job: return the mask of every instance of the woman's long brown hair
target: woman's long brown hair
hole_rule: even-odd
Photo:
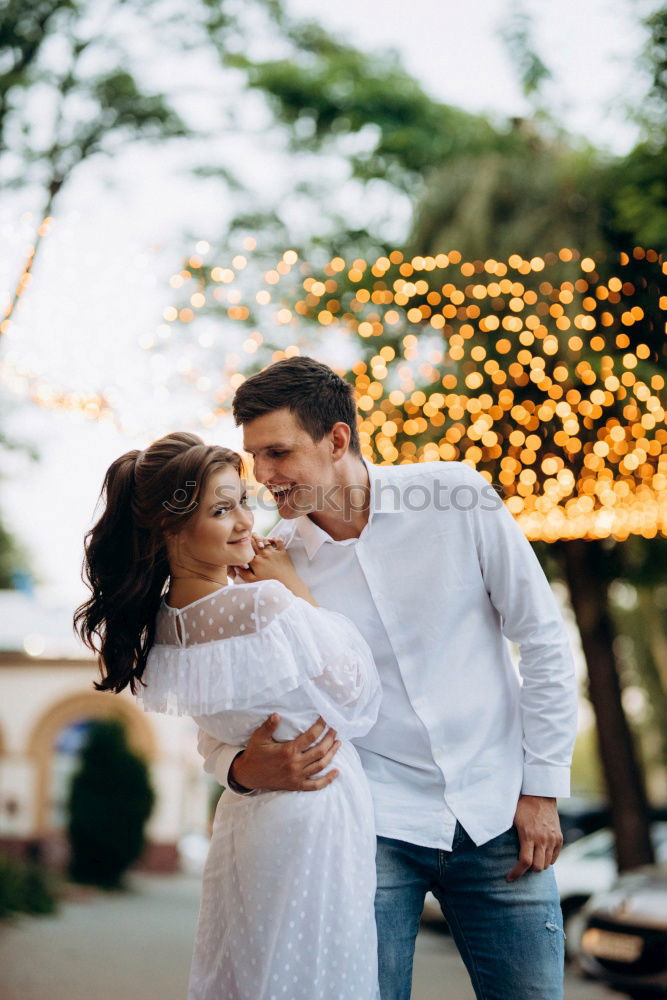
[[[210,474],[226,466],[233,466],[240,476],[244,475],[242,459],[236,452],[219,446],[208,445],[196,434],[175,431],[157,440],[142,453],[135,448],[118,457],[107,470],[98,502],[104,500],[102,515],[85,537],[82,578],[92,592],[90,598],[76,609],[73,619],[74,630],[88,648],[97,653],[102,682],[92,682],[97,690],[120,692],[129,684],[133,695],[145,668],[147,657],[154,640],[156,616],[169,572],[165,531],[179,533],[199,508],[200,500]]]

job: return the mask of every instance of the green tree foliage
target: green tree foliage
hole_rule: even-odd
[[[294,154],[337,156],[345,164],[350,181],[372,188],[386,186],[387,201],[413,201],[422,190],[429,171],[459,156],[513,146],[515,138],[504,122],[498,127],[484,114],[473,114],[433,98],[403,67],[395,51],[367,53],[310,20],[291,17],[283,3],[255,0],[243,9],[261,16],[262,31],[255,31],[259,19],[245,25],[224,19],[220,25],[214,18],[207,28],[223,65],[241,72],[250,88],[265,95],[277,126]],[[301,204],[313,206],[318,225],[313,227],[309,247],[323,246],[346,255],[387,248],[382,232],[382,223],[359,226],[332,207],[331,189],[316,180],[298,182]],[[235,236],[240,229],[261,230],[265,246],[269,239],[274,247],[296,246],[293,228],[286,230],[281,205],[268,204],[240,213],[229,228]],[[265,40],[269,36],[275,56],[266,59],[267,45],[255,46],[255,33]],[[304,242],[299,248],[308,253]]]
[[[32,573],[31,558],[26,546],[16,539],[7,526],[0,511],[0,589],[13,589],[15,585],[14,573],[19,572]],[[6,459],[10,453],[23,453],[28,460],[34,462],[39,459],[39,452],[32,444],[11,438],[0,429],[0,456]],[[0,396],[0,422],[8,415],[10,406],[8,397],[3,392]],[[0,473],[0,482],[6,473]]]
[[[21,865],[13,859],[4,855],[0,855],[0,918],[5,918],[9,915],[21,910],[23,906],[23,871]]]
[[[15,583],[14,573],[21,571],[26,571],[29,561],[29,557],[26,549],[7,528],[0,514],[0,589],[5,590],[14,589]]]
[[[26,188],[42,192],[34,243],[4,319],[9,319],[26,285],[26,275],[32,271],[44,233],[41,221],[53,214],[56,198],[78,168],[96,155],[114,155],[132,141],[160,142],[187,135],[189,130],[166,96],[145,88],[128,67],[129,60],[112,28],[114,16],[122,16],[131,4],[111,5],[104,28],[98,21],[105,11],[91,0],[71,0],[67,3],[43,2],[33,9],[12,2],[3,9],[0,25],[0,55],[10,67],[0,86],[1,107],[0,128],[0,151],[4,151],[2,186],[8,189]],[[58,42],[58,58],[54,58],[48,43]],[[39,113],[35,114],[35,102],[39,102]]]
[[[645,107],[640,113],[646,123],[648,132],[653,129],[664,137],[667,124],[667,5],[662,5],[646,18],[644,23],[648,32],[648,36],[642,59],[648,73],[650,84]]]
[[[533,119],[501,122],[467,112],[433,98],[403,67],[394,53],[366,53],[314,23],[291,18],[279,2],[257,3],[275,27],[277,58],[254,58],[251,43],[244,51],[229,46],[229,23],[209,30],[225,64],[242,70],[250,87],[265,93],[278,122],[285,127],[292,149],[311,152],[337,151],[349,161],[351,175],[363,182],[379,180],[409,195],[415,210],[413,233],[404,243],[411,252],[424,253],[457,249],[466,257],[503,257],[514,251],[531,256],[564,246],[577,246],[580,250],[627,249],[637,244],[662,251],[667,241],[665,122],[666,8],[662,7],[645,20],[648,39],[642,59],[649,79],[649,93],[638,114],[645,136],[631,153],[620,158],[604,155],[583,140],[568,136],[550,111],[543,89],[554,77],[533,43],[530,19],[522,8],[510,13],[503,34],[524,91],[533,106]],[[373,245],[372,235],[349,231],[343,219],[328,248],[347,257]],[[345,147],[344,139],[362,136],[361,149]],[[376,234],[375,249],[386,248]]]
[[[20,912],[38,915],[48,915],[58,912],[58,897],[57,878],[40,863],[34,860],[21,861],[0,854],[0,919],[7,919]]]
[[[433,256],[445,249],[456,249],[468,260],[494,258],[502,261],[515,253],[530,258],[574,246],[584,254],[597,252],[606,245],[604,205],[600,196],[605,176],[592,149],[575,149],[563,138],[543,138],[528,120],[514,124],[517,135],[512,152],[491,150],[479,156],[460,157],[432,172],[423,195],[416,206],[413,227],[408,240],[408,252]]]
[[[501,36],[505,42],[514,61],[521,83],[524,95],[530,99],[534,99],[538,97],[545,82],[553,78],[550,70],[536,50],[532,36],[532,25],[530,17],[522,7],[517,7],[509,12],[506,25],[501,29]]]
[[[626,157],[610,165],[608,175],[608,199],[610,207],[612,237],[617,244],[632,241],[644,246],[652,246],[662,252],[667,251],[667,6],[662,6],[645,20],[648,36],[641,62],[648,76],[649,86],[647,96],[635,113],[642,128],[642,139]]]
[[[653,247],[664,253],[667,248],[667,145],[656,146],[651,139],[638,145],[623,161],[610,167],[607,177],[610,209],[610,242],[627,247],[631,244]]]
[[[289,128],[293,148],[315,150],[345,134],[357,134],[367,128],[372,135],[366,150],[354,153],[349,157],[353,174],[365,181],[376,177],[406,189],[431,168],[464,153],[477,153],[503,143],[503,137],[484,116],[471,114],[431,98],[416,80],[405,71],[395,53],[368,54],[333,36],[317,24],[310,22],[283,23],[290,52],[282,59],[255,62],[243,55],[228,56],[227,63],[246,72],[249,85],[268,95],[278,116]]]
[[[59,12],[73,8],[70,0],[36,0],[28,4],[20,0],[5,0],[0,10],[0,57],[2,68],[0,79],[0,150],[3,146],[1,139],[7,114],[11,107],[10,94],[13,89],[18,90],[25,88],[28,84],[31,72],[37,62],[43,46],[50,33]]]
[[[529,257],[565,246],[576,247],[583,253],[630,250],[636,245],[662,252],[667,248],[667,110],[665,76],[667,61],[667,8],[662,8],[645,20],[648,37],[641,59],[649,81],[649,92],[636,116],[642,127],[642,139],[626,157],[605,156],[588,143],[568,135],[556,121],[542,98],[542,86],[553,77],[533,45],[528,16],[521,10],[512,15],[503,34],[524,91],[533,104],[533,119],[514,121],[515,131],[525,141],[478,157],[465,157],[445,164],[428,178],[426,188],[416,207],[414,228],[408,244],[412,253],[433,253],[455,247],[469,258],[494,256],[501,259],[516,251]]]
[[[140,856],[145,844],[144,828],[156,799],[146,763],[128,747],[123,726],[115,721],[98,721],[91,724],[89,735],[82,752],[79,769],[73,777],[68,802],[68,831],[71,848],[69,876],[74,881],[110,888],[122,887],[124,873]]]

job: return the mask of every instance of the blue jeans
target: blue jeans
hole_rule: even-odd
[[[511,884],[504,878],[519,857],[519,836],[514,826],[478,848],[457,821],[451,852],[378,836],[377,857],[377,890],[375,906],[378,940],[380,992],[383,1000],[410,1000],[414,948],[426,891],[432,891],[439,903],[470,976],[478,1000],[563,1000],[564,934],[558,893],[552,866],[541,872],[528,872]],[[443,983],[443,1000],[447,1000],[447,986]]]

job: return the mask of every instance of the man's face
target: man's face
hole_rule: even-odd
[[[321,508],[323,493],[334,484],[334,464],[330,434],[317,443],[299,424],[294,414],[286,407],[253,419],[243,426],[244,450],[253,456],[255,478],[272,492],[282,518],[291,519]]]

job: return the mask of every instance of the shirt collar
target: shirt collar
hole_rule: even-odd
[[[370,505],[368,527],[372,522],[374,515],[381,513],[387,513],[395,511],[396,507],[392,491],[381,488],[383,478],[377,467],[367,460],[362,458],[368,472],[370,488]],[[306,514],[296,519],[295,532],[302,539],[308,559],[312,560],[324,542],[334,542],[330,535],[321,528]],[[356,538],[341,541],[335,544],[343,544],[357,542]]]

